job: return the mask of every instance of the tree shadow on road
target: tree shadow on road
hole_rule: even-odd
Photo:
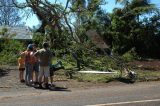
[[[0,78],[5,76],[8,75],[9,71],[10,70],[0,69]]]
[[[121,77],[122,78],[118,78],[115,80],[117,80],[124,83],[128,84],[132,84],[136,82],[130,79]]]
[[[72,91],[67,88],[63,87],[55,87],[51,89],[48,90],[53,91],[65,91],[69,92]]]
[[[35,87],[33,88],[43,90],[56,91],[65,91],[70,92],[72,91],[65,87],[54,86],[55,87],[44,88]]]

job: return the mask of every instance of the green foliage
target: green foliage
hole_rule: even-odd
[[[7,28],[3,28],[2,31],[3,32],[7,32],[9,30]]]
[[[90,60],[88,62],[88,66],[94,70],[105,71],[107,71],[111,69],[118,69],[119,66],[118,66],[117,62],[110,57],[106,56],[102,56],[98,55],[100,56],[96,55],[98,56],[92,56]]]
[[[40,33],[34,33],[33,36],[33,40],[32,38],[33,42],[34,42],[39,45],[36,46],[41,47],[42,47],[42,43],[43,43],[45,38],[44,34]]]
[[[117,78],[119,77],[116,75],[111,75],[97,74],[79,74],[75,77],[79,82],[83,82],[81,81],[86,82],[92,82],[96,83],[94,82],[98,83],[102,82],[100,83],[105,83],[110,82],[116,79]]]
[[[76,64],[73,58],[69,53],[68,55],[64,55],[62,61],[62,62],[64,65],[66,70],[70,70],[75,69],[73,68],[77,65]]]
[[[7,37],[6,33],[8,32],[8,29],[4,27],[5,28],[2,28],[1,32],[0,30],[0,35],[3,35],[3,38]]]
[[[147,70],[143,71],[145,70],[134,70],[137,74],[138,72],[138,76],[137,80],[140,81],[155,81],[160,79],[160,72],[159,71]]]
[[[137,53],[136,53],[134,48],[133,48],[124,54],[122,55],[124,56],[122,56],[124,60],[128,62],[131,61],[132,61],[138,58],[137,55]]]
[[[129,1],[127,0],[123,0],[121,1],[117,0],[117,2],[126,2],[124,7],[120,9],[114,9],[113,13],[109,16],[111,16],[111,24],[108,32],[112,37],[112,47],[113,51],[122,55],[124,54],[128,56],[125,56],[125,58],[129,57],[131,58],[132,57],[130,53],[125,54],[126,52],[127,52],[133,48],[135,48],[135,51],[137,55],[143,56],[155,57],[159,57],[160,50],[156,49],[160,44],[159,41],[159,36],[156,36],[159,34],[159,30],[156,29],[159,28],[155,23],[159,23],[158,18],[155,17],[159,17],[159,12],[157,12],[158,10],[151,4],[148,1],[144,0],[133,0]],[[144,15],[151,13],[151,12],[155,12],[149,17],[147,15],[147,17]]]
[[[15,64],[13,65],[17,64],[17,59],[19,55],[19,52],[24,50],[24,48],[23,43],[22,43],[18,41],[9,39],[5,39],[3,42],[2,40],[0,41],[4,43],[1,43],[1,47],[2,51],[1,50],[0,55],[1,59],[0,57],[0,63],[3,64]]]

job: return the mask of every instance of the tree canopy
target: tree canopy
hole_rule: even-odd
[[[1,27],[2,25],[15,26],[22,24],[21,23],[21,19],[22,19],[20,15],[20,10],[17,8],[13,6],[13,4],[12,0],[6,0],[8,1],[5,0],[1,0],[0,3],[0,23]]]
[[[65,4],[61,4],[57,2],[59,0],[55,0],[55,2],[50,2],[46,0],[26,0],[26,2],[22,4],[18,3],[14,0],[12,0],[17,7],[21,8],[30,7],[37,16],[42,23],[42,24],[38,31],[45,34],[45,39],[50,41],[50,42],[54,48],[64,48],[69,45],[71,45],[73,41],[82,46],[87,47],[92,47],[87,45],[92,45],[92,44],[86,34],[86,31],[93,29],[97,31],[98,33],[110,47],[113,51],[118,53],[122,55],[131,50],[134,50],[138,55],[143,56],[159,57],[160,50],[156,48],[160,47],[159,39],[160,41],[160,32],[159,25],[160,21],[158,17],[159,17],[159,9],[157,8],[147,0],[115,0],[115,3],[119,3],[124,6],[121,8],[115,8],[112,13],[108,13],[100,7],[105,4],[105,0],[67,0]]]

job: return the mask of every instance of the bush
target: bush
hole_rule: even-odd
[[[33,42],[35,42],[36,43],[38,47],[42,47],[42,43],[44,42],[44,39],[46,39],[44,34],[42,33],[37,33],[39,32],[33,34]]]
[[[14,40],[6,39],[2,45],[1,43],[1,47],[2,51],[1,50],[0,55],[1,59],[0,57],[0,63],[3,64],[10,64],[14,65],[17,64],[17,59],[19,55],[19,52],[24,50],[24,47],[22,43],[18,41]]]
[[[124,56],[122,56],[125,61],[131,61],[136,59],[137,57],[137,55],[134,48],[132,48],[132,49],[124,54],[122,55]]]

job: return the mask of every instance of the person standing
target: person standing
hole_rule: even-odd
[[[24,55],[20,55],[20,57],[18,59],[18,63],[19,75],[19,79],[21,83],[24,83],[25,82],[24,77],[25,64],[25,60]]]
[[[41,88],[42,86],[42,78],[44,75],[44,83],[47,88],[48,86],[48,79],[50,76],[50,71],[49,70],[51,62],[53,55],[54,54],[50,51],[49,46],[50,45],[46,42],[43,43],[43,48],[41,49],[34,53],[36,54],[34,54],[37,58],[38,56],[39,62],[39,84]]]
[[[25,81],[26,85],[27,85],[31,86],[33,78],[32,80],[33,66],[34,60],[33,55],[32,51],[33,53],[33,45],[31,44],[29,44],[26,51],[25,51],[20,54],[25,56],[25,70],[26,72],[25,77]]]
[[[34,60],[35,60],[33,64],[33,74],[32,75],[35,75],[35,79],[35,84],[38,84],[38,80],[39,70],[39,63],[38,59],[34,54],[36,51],[37,53],[36,45],[35,44],[31,44],[33,45],[33,52]],[[33,80],[34,78],[33,79],[34,76],[32,76],[32,78]]]

